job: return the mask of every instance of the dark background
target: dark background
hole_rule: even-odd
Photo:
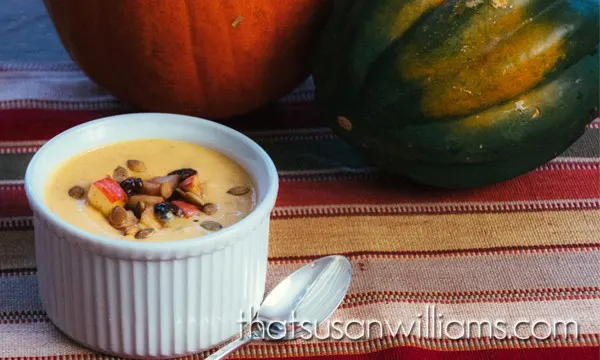
[[[0,62],[71,62],[58,38],[44,6],[42,0],[0,0]]]

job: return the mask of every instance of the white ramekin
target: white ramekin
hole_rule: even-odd
[[[171,114],[144,113],[114,116],[89,122],[65,131],[45,144],[30,161],[25,178],[25,188],[34,216],[36,259],[39,288],[43,306],[52,322],[69,337],[89,348],[113,355],[137,358],[170,358],[198,352],[214,347],[239,333],[241,312],[247,317],[255,312],[263,298],[265,287],[270,213],[274,205],[278,189],[278,176],[273,162],[259,146],[247,137],[225,126],[203,119]],[[111,143],[142,138],[158,138],[188,141],[213,149],[231,158],[248,171],[257,187],[259,200],[255,210],[235,225],[203,237],[171,242],[144,243],[111,239],[86,232],[63,221],[50,211],[44,200],[45,186],[50,174],[65,160],[79,153]]]

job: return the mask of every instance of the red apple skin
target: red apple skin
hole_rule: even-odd
[[[179,207],[183,212],[185,217],[188,218],[198,215],[200,213],[200,209],[194,205],[188,203],[183,201],[172,201],[172,203]]]
[[[122,199],[127,202],[127,195],[120,185],[116,181],[109,177],[105,177],[104,179],[101,179],[91,184],[101,190],[108,200],[113,203],[118,201]]]
[[[179,186],[180,189],[200,195],[202,194],[200,180],[197,174],[196,175],[190,176],[182,181]]]
[[[109,177],[105,177],[105,178],[97,181],[92,184],[92,186],[95,186],[102,191],[108,200],[113,203],[122,200],[127,203],[127,195],[119,183]]]
[[[111,203],[114,203],[122,200],[126,203],[128,197],[124,190],[120,186],[117,182],[110,177],[106,177],[91,184],[94,186],[101,190],[102,192]]]
[[[104,215],[107,216],[115,206],[124,206],[128,200],[128,196],[116,181],[109,177],[107,177],[92,183],[88,192],[87,197],[89,204]]]

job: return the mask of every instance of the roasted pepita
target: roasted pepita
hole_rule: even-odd
[[[201,208],[205,205],[204,204],[202,198],[198,195],[191,192],[186,192],[180,189],[176,189],[176,191],[179,195],[183,197],[185,201],[191,204],[198,206]]]
[[[124,208],[120,206],[115,206],[109,215],[108,218],[109,223],[115,228],[120,228],[124,226],[127,220],[128,216],[127,212]]]
[[[144,172],[146,171],[146,167],[145,163],[139,160],[127,160],[126,164],[129,169],[134,172]]]
[[[246,186],[237,186],[228,190],[227,193],[228,193],[235,196],[241,196],[246,194],[250,192],[250,188]]]
[[[160,190],[159,188],[160,195],[166,199],[170,198],[172,195],[174,191],[174,187],[169,182],[165,182],[160,185]]]
[[[71,187],[68,192],[68,195],[73,198],[76,199],[80,199],[84,196],[85,192],[85,190],[83,187],[79,186],[76,185],[76,186]]]
[[[146,203],[143,201],[139,201],[135,206],[135,207],[133,210],[135,215],[138,219],[141,218],[141,215],[146,208]]]
[[[223,226],[219,223],[215,221],[203,221],[200,225],[205,229],[209,231],[217,231],[223,228]]]
[[[216,204],[212,203],[207,203],[201,208],[202,212],[203,212],[208,215],[211,215],[217,212],[218,208]]]
[[[153,228],[146,228],[141,230],[140,230],[135,234],[135,238],[138,239],[145,239],[153,235],[155,231]]]
[[[134,235],[140,231],[140,228],[138,224],[132,224],[134,225],[127,226],[122,229],[123,234],[126,236],[130,235]]]
[[[113,174],[112,176],[114,180],[120,183],[126,179],[127,179],[128,175],[128,170],[121,166],[118,166],[118,167],[114,169]]]

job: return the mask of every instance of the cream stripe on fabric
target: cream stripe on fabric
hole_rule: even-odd
[[[459,257],[450,257],[402,259],[389,258],[351,259],[353,267],[353,280],[348,293],[360,295],[358,299],[348,302],[354,304],[375,299],[399,302],[411,301],[426,302],[475,302],[530,301],[547,297],[551,299],[590,295],[600,298],[600,252],[568,252],[490,255]],[[37,282],[34,274],[17,274],[0,276],[0,313],[21,313],[29,311],[43,311],[37,293]],[[272,287],[303,264],[301,261],[292,263],[270,263],[268,272],[267,289]],[[390,296],[375,295],[384,292],[407,293],[411,294]],[[498,293],[492,296],[484,292]],[[465,269],[478,269],[472,270],[465,273]],[[514,290],[523,290],[522,294]]]
[[[519,320],[531,322],[544,321],[548,322],[573,320],[578,323],[580,334],[599,333],[600,312],[596,311],[600,306],[600,300],[578,300],[576,301],[555,301],[520,303],[502,303],[438,305],[435,308],[437,319],[441,314],[446,324],[454,320],[461,322],[486,321],[492,322],[503,321],[507,323],[507,329],[511,329]],[[26,357],[88,353],[88,351],[65,339],[50,323],[39,322],[24,324],[10,324],[0,326],[0,354],[4,357]],[[415,323],[414,331],[421,328],[421,337],[432,337],[440,328],[444,335],[444,326],[433,325],[433,321],[429,320],[429,334],[426,333],[428,310],[430,320],[434,310],[422,304],[400,303],[392,303],[384,306],[378,304],[338,310],[331,318],[331,322],[339,322],[343,329],[347,324],[350,337],[359,337],[362,326],[349,324],[351,320],[360,319],[373,323],[377,321],[381,322],[385,331],[388,327],[395,330],[400,322],[406,324],[405,332]],[[303,344],[298,343],[299,347],[298,352],[305,352],[305,346],[316,350],[313,354],[319,354],[318,347],[322,346],[326,350],[326,340],[313,339]],[[260,344],[260,354],[276,351],[291,344],[280,345],[274,342]],[[254,346],[241,351],[237,356],[248,356],[250,352],[257,352]],[[448,328],[450,336],[459,336],[460,326]],[[351,347],[357,347],[357,342],[347,337],[337,341],[350,344]],[[371,327],[371,337],[379,337],[378,325]],[[529,333],[527,326],[524,328],[520,327],[517,333],[522,336]],[[344,353],[340,346],[335,353]],[[541,337],[545,337],[547,333],[536,333]],[[434,342],[432,347],[440,347]],[[495,336],[504,336],[498,332]],[[327,333],[321,332],[322,337]],[[321,327],[321,331],[328,329]],[[461,347],[459,342],[456,346]]]

